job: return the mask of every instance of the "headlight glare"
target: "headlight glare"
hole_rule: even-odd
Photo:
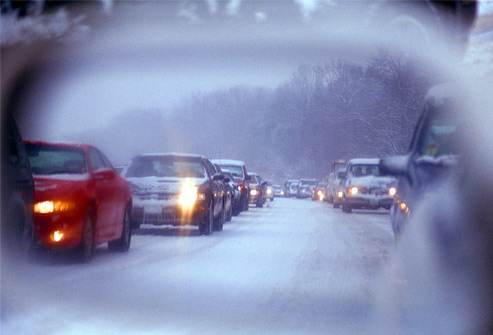
[[[348,191],[349,194],[353,195],[358,193],[359,191],[358,187],[351,187]]]
[[[390,187],[388,193],[390,194],[388,195],[394,196],[397,192],[396,188],[394,187]]]
[[[68,211],[74,208],[73,204],[69,202],[63,201],[44,201],[42,202],[38,202],[34,204],[34,211],[35,213],[46,214],[56,212],[61,212]]]
[[[179,196],[179,204],[183,207],[188,208],[193,206],[199,197],[197,192],[197,188],[195,187],[185,187],[182,191]]]

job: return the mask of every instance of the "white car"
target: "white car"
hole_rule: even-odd
[[[342,184],[343,199],[342,202],[342,209],[345,213],[349,213],[354,209],[376,209],[381,208],[390,209],[394,201],[396,179],[392,177],[380,175],[378,158],[358,158],[349,160]]]

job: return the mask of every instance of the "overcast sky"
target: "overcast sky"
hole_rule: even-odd
[[[184,55],[177,53],[167,54],[168,50],[159,51],[159,47],[146,55],[146,50],[139,50],[142,40],[132,45],[131,38],[126,47],[130,45],[133,49],[130,56],[128,52],[112,55],[110,50],[103,63],[72,64],[77,70],[70,75],[59,78],[53,78],[52,91],[48,92],[49,98],[41,108],[44,126],[37,129],[43,129],[44,134],[35,134],[46,139],[59,139],[68,133],[66,125],[70,123],[78,132],[107,124],[116,115],[129,111],[161,110],[169,111],[184,98],[198,92],[208,93],[217,89],[240,85],[275,87],[287,79],[301,62],[322,61],[323,57],[307,55],[303,58],[303,50],[297,50],[301,57],[297,56],[296,60],[288,57],[279,50],[263,50],[257,53],[263,55],[259,58],[256,51],[237,50],[230,54],[207,50],[203,56],[194,51],[186,50]],[[493,12],[493,2],[482,1],[479,12],[484,13]],[[163,32],[155,31],[147,31],[138,37],[144,39],[143,34],[153,38]],[[299,0],[305,10],[310,10],[315,2]],[[187,47],[187,41],[183,40],[180,45]]]

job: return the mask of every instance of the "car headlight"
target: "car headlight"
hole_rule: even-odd
[[[355,187],[352,187],[348,189],[348,193],[351,195],[354,195],[358,193],[359,191],[358,187],[354,186]]]
[[[269,196],[272,192],[272,190],[271,189],[267,189],[266,192]]]
[[[44,201],[42,202],[38,202],[34,204],[34,211],[35,213],[46,214],[56,212],[65,212],[70,210],[74,208],[75,207],[73,203],[65,201]]]
[[[397,191],[395,187],[390,187],[388,191],[388,194],[392,196],[396,195]]]
[[[182,207],[189,208],[193,206],[199,197],[197,187],[193,187],[189,186],[188,187],[184,187],[179,195],[179,203]]]
[[[252,189],[250,192],[250,193],[252,196],[256,196],[258,193],[259,192],[255,189]]]
[[[337,196],[340,198],[344,197],[343,196],[343,192],[342,191],[338,191],[340,192],[337,192]]]

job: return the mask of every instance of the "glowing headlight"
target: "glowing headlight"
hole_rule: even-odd
[[[343,196],[343,192],[342,191],[338,191],[340,192],[337,192],[337,196],[340,198],[344,197]]]
[[[179,204],[183,207],[192,207],[195,203],[199,197],[198,196],[197,191],[197,187],[185,187],[182,191],[179,196]]]
[[[34,204],[34,212],[37,213],[45,214],[49,213],[67,211],[71,210],[74,207],[72,203],[63,201],[45,201],[43,202],[39,202]]]
[[[393,187],[389,188],[389,192],[388,190],[389,195],[393,196],[395,195],[397,191],[395,187]]]
[[[266,193],[270,195],[272,192],[272,190],[270,189],[268,189],[267,188]]]
[[[259,192],[255,189],[252,189],[250,192],[250,193],[252,196],[256,196],[258,193]]]
[[[55,231],[52,235],[52,239],[56,242],[58,242],[62,240],[64,236],[64,233],[60,231]]]
[[[352,187],[348,190],[349,194],[353,195],[358,193],[359,191],[358,187]]]

